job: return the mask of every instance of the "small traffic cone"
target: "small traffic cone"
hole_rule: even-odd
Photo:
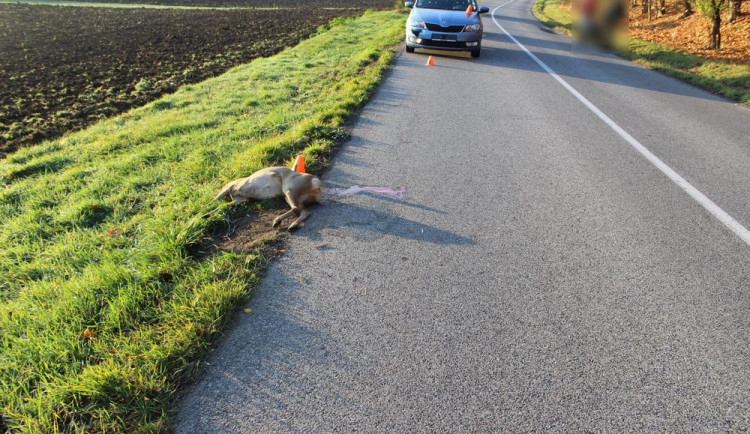
[[[426,64],[428,66],[434,66],[434,59],[432,55],[430,55]]]
[[[305,163],[305,159],[303,155],[298,155],[294,164],[292,168],[293,171],[300,173],[306,173]]]
[[[470,3],[466,11],[466,15],[467,17],[471,15],[473,12],[473,7]]]

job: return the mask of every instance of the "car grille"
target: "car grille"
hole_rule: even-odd
[[[444,27],[438,24],[429,23],[425,23],[428,30],[433,31],[451,33],[458,33],[462,31],[464,27],[463,25],[457,25]]]
[[[462,48],[466,47],[466,43],[462,42],[442,41],[423,40],[419,45],[428,46],[443,47],[458,48]]]

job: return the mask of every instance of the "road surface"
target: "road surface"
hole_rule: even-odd
[[[290,240],[287,253],[274,263],[248,306],[253,313],[241,315],[209,360],[211,366],[180,401],[175,419],[176,432],[311,432],[726,431],[750,429],[750,359],[749,355],[750,241],[742,237],[750,224],[750,110],[598,50],[575,47],[568,38],[547,32],[530,14],[531,0],[490,2],[481,59],[438,55],[435,68],[425,67],[425,53],[404,53],[355,124],[352,140],[339,152],[324,180],[328,188],[361,185],[409,187],[406,201],[367,194],[325,202]]]

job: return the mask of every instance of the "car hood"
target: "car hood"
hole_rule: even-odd
[[[475,12],[467,17],[465,11],[460,11],[437,9],[413,8],[411,15],[411,21],[423,21],[427,23],[435,23],[443,26],[464,25],[472,24],[480,22],[479,14]]]

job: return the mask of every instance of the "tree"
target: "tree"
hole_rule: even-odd
[[[683,4],[684,10],[682,16],[681,14],[681,18],[685,18],[693,14],[691,0],[683,0]]]
[[[728,20],[731,23],[741,15],[741,8],[742,0],[730,0],[730,14]]]
[[[728,0],[695,0],[695,4],[700,13],[712,21],[712,28],[710,36],[710,44],[709,48],[713,49],[720,50],[721,40],[720,30],[721,20],[721,14],[725,7]]]

